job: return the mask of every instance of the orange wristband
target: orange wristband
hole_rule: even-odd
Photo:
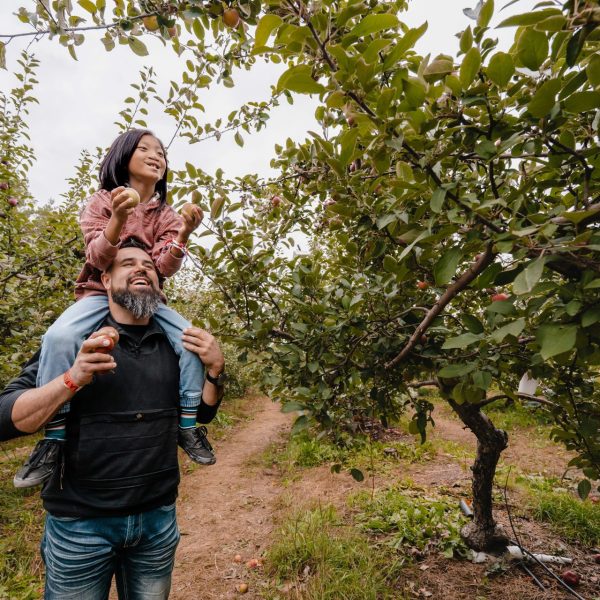
[[[66,387],[71,391],[74,393],[78,392],[81,388],[80,386],[77,386],[71,377],[70,373],[70,369],[64,373],[63,378],[63,382]]]

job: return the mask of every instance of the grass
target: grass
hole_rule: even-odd
[[[14,474],[26,458],[27,453],[15,453],[14,449],[28,444],[29,440],[24,437],[1,446],[3,451],[0,455],[0,598],[8,600],[31,600],[42,597],[43,567],[39,551],[39,545],[42,533],[44,512],[42,507],[38,488],[19,490],[14,487],[12,481]]]
[[[401,461],[406,461],[410,463],[423,462],[433,459],[436,453],[433,444],[429,442],[421,445],[399,441],[376,441],[358,440],[353,447],[341,447],[326,438],[319,439],[308,432],[302,432],[287,439],[271,444],[263,454],[262,463],[266,466],[277,466],[283,473],[284,479],[293,480],[299,476],[298,469],[315,467],[327,464],[338,465],[342,468],[363,470],[372,473],[386,473]]]
[[[399,564],[397,560],[390,560],[390,553],[371,543],[365,535],[343,522],[333,506],[328,505],[311,510],[300,511],[289,518],[280,529],[267,555],[267,570],[276,581],[266,598],[273,600],[281,598],[290,598],[289,592],[281,593],[282,588],[295,591],[297,598],[304,600],[389,600],[400,598],[397,590],[393,589],[392,581]]]
[[[530,509],[535,519],[549,524],[554,530],[568,541],[578,543],[588,548],[600,546],[600,504],[593,503],[590,499],[583,501],[570,490],[566,489],[561,481],[555,478],[531,477],[518,477],[517,481],[525,490],[529,497]]]

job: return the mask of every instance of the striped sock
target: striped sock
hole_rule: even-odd
[[[182,406],[180,416],[179,425],[181,429],[194,428],[196,425],[196,421],[197,407],[188,408]]]
[[[61,417],[56,417],[52,420],[46,425],[44,439],[66,440],[66,416],[59,416]]]

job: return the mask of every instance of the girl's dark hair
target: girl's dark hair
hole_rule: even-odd
[[[158,139],[165,156],[167,162],[166,151],[163,144],[155,135],[152,131],[145,129],[131,129],[119,135],[112,144],[107,154],[100,165],[99,176],[101,189],[110,191],[120,186],[126,185],[129,180],[129,174],[128,167],[130,160],[142,137],[146,135],[150,135]],[[161,205],[165,203],[167,198],[167,186],[168,162],[162,179],[155,185],[155,191],[159,193]]]

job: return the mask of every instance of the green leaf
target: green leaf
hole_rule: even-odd
[[[459,263],[463,255],[462,251],[456,247],[445,252],[443,256],[438,261],[434,267],[434,276],[436,284],[440,286],[447,284],[455,274]]]
[[[295,401],[291,401],[283,404],[281,410],[284,413],[296,412],[301,411],[306,409],[306,407],[299,403]]]
[[[399,22],[398,18],[394,15],[390,14],[376,14],[374,15],[368,15],[361,20],[350,32],[350,35],[360,37],[390,28],[394,28],[398,26]]]
[[[89,0],[78,0],[78,4],[87,11],[93,14],[97,12],[97,8],[95,4]]]
[[[400,58],[402,58],[408,49],[412,48],[418,39],[424,34],[428,27],[428,23],[426,22],[418,28],[408,30],[403,36],[399,38],[393,50],[389,53],[384,62],[383,67],[384,71],[388,70],[398,62]]]
[[[561,14],[560,10],[556,8],[549,8],[544,10],[534,11],[512,16],[502,21],[497,27],[499,28],[503,27],[532,25],[540,22],[550,17]]]
[[[354,468],[353,467],[350,471],[350,475],[358,482],[362,482],[364,479],[364,475],[362,471],[358,469]]]
[[[498,86],[503,88],[507,85],[515,71],[513,59],[511,55],[503,52],[497,52],[491,59],[487,68],[487,76]]]
[[[242,136],[238,130],[235,134],[234,138],[237,145],[241,147],[243,147],[244,143],[243,137]]]
[[[135,54],[139,56],[148,56],[148,51],[144,43],[140,40],[134,37],[128,37],[128,43],[130,47]]]
[[[574,93],[566,99],[564,103],[565,109],[570,112],[577,113],[600,109],[600,92],[592,91],[584,91],[582,92]]]
[[[402,271],[401,265],[390,255],[386,255],[383,260],[383,267],[385,271],[392,273],[398,273]]]
[[[596,54],[598,53],[592,55],[588,64],[586,67],[586,72],[588,80],[592,86],[596,87],[596,86],[600,85],[600,54]]]
[[[307,429],[309,425],[309,420],[307,416],[301,415],[296,419],[294,423],[291,431],[292,435],[298,434],[300,432]]]
[[[0,68],[5,69],[6,69],[6,47],[5,43],[1,42],[0,43]]]
[[[484,28],[488,26],[491,19],[493,15],[494,9],[494,0],[486,0],[483,4],[479,12],[477,19],[477,24],[480,28]]]
[[[520,318],[499,328],[494,331],[491,335],[492,340],[496,343],[501,343],[507,335],[511,335],[515,337],[519,336],[523,330],[525,326],[525,318]]]
[[[474,47],[467,52],[460,67],[459,77],[462,84],[465,88],[473,81],[481,65],[481,56],[478,48]]]
[[[433,193],[430,203],[431,210],[436,213],[441,213],[446,194],[446,190],[442,188],[437,188]]]
[[[438,376],[444,378],[450,378],[459,377],[469,373],[475,370],[476,366],[473,364],[451,364],[444,367],[438,372]]]
[[[600,307],[592,307],[585,312],[582,316],[581,323],[583,328],[588,327],[600,321]]]
[[[536,334],[536,339],[541,347],[540,353],[543,359],[547,360],[552,357],[570,350],[574,347],[576,341],[577,327],[574,325],[543,325],[538,330]]]
[[[306,65],[297,65],[289,69],[282,74],[278,80],[277,89],[280,91],[287,90],[299,93],[307,93],[305,94],[320,93],[326,90],[324,87],[312,78],[312,70],[310,66]]]
[[[460,51],[466,54],[471,48],[473,43],[473,34],[470,26],[468,26],[463,32],[460,39]]]
[[[353,155],[356,145],[356,141],[359,134],[359,128],[354,128],[345,130],[339,138],[341,149],[339,157],[340,163],[342,167],[346,167]]]
[[[261,47],[265,46],[271,34],[283,21],[281,17],[274,14],[270,13],[264,15],[260,20],[256,28],[255,35],[254,50]]]
[[[577,489],[579,497],[583,500],[587,498],[592,488],[591,482],[587,479],[584,479],[579,482]]]
[[[428,81],[430,80],[439,79],[450,73],[454,70],[454,64],[452,60],[447,58],[438,58],[431,62],[423,71],[423,75]]]
[[[514,294],[518,295],[522,295],[530,292],[539,281],[543,272],[545,262],[545,258],[539,258],[529,263],[529,265],[522,271],[518,274],[514,281],[512,289]]]
[[[443,350],[456,349],[461,349],[466,347],[481,340],[483,336],[480,334],[467,333],[459,335],[453,338],[447,339],[444,343],[442,347]]]
[[[225,202],[225,197],[219,196],[212,201],[211,205],[211,209],[210,211],[212,219],[216,219],[220,216]]]
[[[556,79],[552,79],[543,83],[534,95],[528,106],[528,110],[533,117],[538,118],[543,118],[548,114],[556,102],[556,96],[561,87],[561,82]]]
[[[537,71],[548,56],[549,46],[547,35],[533,29],[525,29],[522,33],[517,43],[517,55],[523,65],[533,71]]]
[[[465,326],[470,332],[478,334],[483,332],[484,328],[481,322],[475,316],[468,314],[461,315],[461,319]]]

